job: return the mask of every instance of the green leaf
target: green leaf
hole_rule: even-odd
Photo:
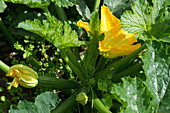
[[[31,102],[24,100],[23,101],[19,101],[19,103],[17,107],[15,106],[11,106],[10,109],[9,113],[38,113],[38,110],[36,106]]]
[[[128,78],[122,78],[123,83],[115,84],[114,83],[112,89],[110,93],[122,104],[121,111],[123,113],[151,113],[151,106],[150,102],[151,98],[150,93],[149,95],[148,91],[144,86],[142,80],[136,77],[134,78],[126,77]]]
[[[4,12],[4,11],[7,6],[3,0],[0,0],[0,13]]]
[[[43,93],[36,97],[35,102],[36,107],[37,105],[38,111],[40,113],[50,113],[51,110],[54,109],[59,102],[59,99],[57,94],[53,93],[50,93],[47,92]]]
[[[17,106],[11,105],[10,108],[9,113],[20,113],[19,108]]]
[[[166,0],[153,0],[153,6],[152,6],[145,0],[136,0],[132,6],[132,11],[126,11],[121,17],[122,29],[123,29],[130,32],[135,32],[137,37],[145,41],[146,40],[149,38],[153,39],[154,40],[162,41],[166,42],[170,42],[170,33],[168,29],[170,27],[169,16],[169,11],[168,5],[170,2]]]
[[[170,78],[169,70],[170,60],[170,56],[168,59],[167,50],[167,45],[164,43],[162,43],[154,41],[148,45],[148,50],[147,52],[142,54],[142,60],[144,64],[143,66],[144,72],[146,76],[146,81],[143,82],[150,91],[153,97],[152,105],[154,109],[154,111],[157,111],[159,104],[163,97],[166,91]]]
[[[96,38],[100,37],[99,36],[100,28],[99,24],[100,26],[99,13],[95,11],[91,14],[90,19],[90,26],[89,24],[90,28],[90,32],[89,33],[91,34],[88,34],[91,38],[95,40],[100,40]]]
[[[98,83],[97,86],[98,84],[98,89],[102,91],[107,91],[108,83],[107,85],[107,80],[105,79],[98,79]]]
[[[63,23],[53,16],[49,14],[45,14],[47,18],[47,20],[43,20],[42,23],[40,20],[36,19],[34,19],[34,21],[27,20],[23,22],[20,22],[18,26],[19,27],[37,34],[42,37],[44,37],[47,41],[51,42],[55,46],[61,49],[69,47],[74,47],[79,46],[84,44],[84,42],[83,41],[79,41],[78,38],[77,33],[71,29],[70,25],[66,22],[65,21],[63,25]]]
[[[166,91],[165,95],[162,100],[159,107],[158,112],[159,113],[169,113],[170,109],[170,84],[168,84],[168,87]]]
[[[165,42],[170,42],[170,8],[168,7],[166,8],[161,10],[160,13],[157,18],[155,24],[152,24],[152,29],[149,31],[151,36],[154,38],[156,38],[158,40]]]
[[[117,17],[120,17],[118,16],[122,15],[122,13],[128,9],[130,9],[131,5],[135,0],[104,0],[104,4],[106,4],[109,8],[112,13]]]
[[[3,1],[10,2],[17,4],[24,4],[30,7],[31,8],[42,8],[42,9],[50,4],[50,1],[48,0],[5,0]]]
[[[56,2],[54,3],[60,7],[64,7],[69,8],[67,7],[72,6],[76,4],[76,0],[51,0],[52,2]]]
[[[103,104],[104,104],[107,109],[110,109],[112,106],[112,99],[110,94],[106,93],[107,94],[104,94],[102,99],[101,100]]]
[[[55,93],[50,92],[52,93],[50,93],[46,92],[44,93],[43,93],[37,96],[35,100],[35,104],[26,100],[19,101],[18,106],[11,105],[10,108],[9,113],[50,113],[51,110],[54,109],[59,102],[59,99],[57,94]]]
[[[76,3],[76,8],[79,13],[83,18],[83,19],[87,20],[91,18],[90,17],[91,14],[89,9],[84,1],[85,0],[77,0]]]
[[[22,101],[20,101],[18,105],[18,107],[20,111],[20,113],[37,113],[38,111],[36,106],[34,106],[36,105],[31,102],[24,100]]]

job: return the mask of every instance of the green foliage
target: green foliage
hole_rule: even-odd
[[[170,37],[170,13],[169,0],[103,0],[100,4],[100,0],[91,1],[85,0],[7,0],[5,1],[14,3],[8,5],[8,10],[2,11],[6,8],[0,6],[0,11],[4,17],[1,17],[8,29],[1,32],[7,31],[6,34],[12,34],[16,40],[14,46],[15,49],[19,50],[17,57],[13,60],[12,64],[20,63],[29,65],[40,75],[39,80],[38,88],[26,90],[22,87],[14,88],[8,91],[11,98],[9,100],[7,95],[0,96],[0,111],[5,112],[10,103],[18,103],[17,106],[11,105],[9,113],[48,113],[55,109],[53,112],[85,112],[85,111],[106,113],[116,112],[127,113],[138,113],[167,112],[170,110],[169,103],[169,99],[170,87],[169,83],[170,79],[169,71],[170,57],[168,57]],[[116,17],[121,17],[122,29],[136,34],[142,45],[140,48],[129,55],[120,57],[113,59],[106,59],[100,54],[98,49],[99,43],[104,38],[104,34],[100,34],[100,9],[98,9],[103,3],[107,5]],[[77,32],[79,28],[75,22],[79,20],[83,20],[90,21],[88,35],[78,36],[76,32]],[[76,95],[79,102],[83,104],[83,107],[80,103],[77,109]],[[58,93],[61,98],[62,102],[58,107],[59,100]],[[47,93],[50,91],[55,89],[57,93]],[[5,37],[4,33],[0,33],[0,38]],[[86,46],[84,41],[79,41],[78,37],[87,42]],[[1,93],[5,91],[4,89],[0,89]],[[86,93],[80,94],[83,90]],[[146,45],[150,41],[148,45],[146,50]],[[78,48],[69,48],[71,47],[80,47]],[[17,4],[25,4],[23,5],[15,5]],[[67,14],[63,14],[65,10]],[[137,55],[142,51],[141,55]],[[39,93],[46,91],[46,92],[41,94]],[[23,30],[17,28],[23,28]],[[122,77],[122,83],[120,81]]]
[[[107,85],[107,80],[105,79],[99,79],[98,82],[98,89],[102,91],[107,91],[108,83]]]
[[[79,13],[83,18],[83,19],[88,20],[86,19],[90,19],[90,14],[91,14],[89,9],[85,2],[83,1],[85,0],[77,0],[76,3],[76,8]]]
[[[0,13],[4,12],[4,11],[7,6],[3,0],[0,0]]]
[[[170,27],[169,18],[169,9],[168,4],[170,3],[166,1],[168,0],[156,1],[158,0],[153,0],[153,6],[152,6],[147,2],[143,0],[136,0],[132,6],[132,11],[126,11],[121,17],[122,28],[130,32],[136,32],[137,37],[145,41],[149,38],[152,39],[160,41],[169,42],[170,42],[169,32],[168,28]],[[164,15],[166,16],[163,16]]]
[[[122,78],[123,83],[115,84],[114,83],[112,89],[110,93],[122,104],[121,111],[121,113],[151,113],[151,105],[150,100],[151,102],[151,97],[147,89],[147,88],[144,87],[143,82],[143,81],[136,77],[134,78],[126,77],[128,78]]]
[[[79,41],[78,38],[77,33],[71,29],[70,25],[66,22],[64,22],[64,26],[62,22],[58,20],[53,16],[49,14],[45,14],[47,18],[47,20],[43,20],[42,23],[40,20],[36,19],[34,19],[34,21],[27,20],[23,22],[19,23],[18,27],[30,31],[39,35],[40,36],[45,38],[45,39],[53,44],[54,44],[54,46],[61,49],[69,47],[74,47],[79,46],[84,44],[84,42],[83,41]]]
[[[100,26],[99,13],[95,11],[91,14],[90,19],[90,25],[89,23],[90,31],[90,35],[88,35],[94,39],[92,40],[100,40],[98,39],[99,37],[100,28],[99,24]]]
[[[46,92],[44,93],[43,93],[37,96],[35,100],[35,104],[26,100],[20,101],[17,106],[13,106],[15,105],[10,106],[10,108],[9,113],[50,113],[51,110],[54,109],[59,102],[59,99],[57,94],[55,93],[50,92],[52,93],[50,93]]]
[[[167,45],[165,43],[155,42],[157,41],[152,41],[148,46],[148,51],[146,53],[142,54],[142,59],[144,63],[143,67],[145,75],[146,75],[146,81],[144,83],[146,86],[150,91],[153,97],[153,103],[152,103],[154,107],[154,111],[157,111],[160,102],[164,96],[170,79],[169,71],[169,67],[170,61],[167,54]]]
[[[22,0],[5,0],[3,1],[15,3],[18,4],[16,3],[20,4],[24,4],[30,7],[31,8],[42,8],[42,9],[50,4],[51,3],[47,0],[28,0],[26,1]]]
[[[69,8],[67,7],[72,6],[76,4],[76,0],[51,0],[52,2],[56,2],[54,3],[60,7],[64,7]]]
[[[125,11],[128,9],[130,9],[131,5],[135,0],[104,0],[104,4],[106,4],[114,15],[118,17]]]
[[[169,103],[170,99],[170,84],[168,84],[168,89],[167,87],[166,92],[160,104],[158,111],[158,113],[168,113],[170,111],[170,107]],[[169,83],[170,83],[170,82],[169,81]]]
[[[110,94],[106,93],[105,95],[104,93],[102,100],[101,98],[102,103],[106,106],[106,108],[110,109],[112,107],[113,101],[112,103],[112,98]]]

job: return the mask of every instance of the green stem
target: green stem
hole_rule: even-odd
[[[101,0],[95,0],[94,8],[93,11],[97,11],[98,13],[99,9],[99,8]]]
[[[112,81],[116,82],[120,80],[121,77],[130,75],[135,74],[135,73],[140,71],[142,68],[143,63],[139,63],[135,65],[119,73],[112,76]]]
[[[112,64],[108,66],[103,70],[95,74],[95,79],[107,77],[106,76],[111,73],[111,71],[118,69],[119,67],[125,63],[126,63],[136,56],[136,54],[137,56],[139,52],[140,53],[144,48],[145,50],[146,44],[150,41],[145,42],[139,49],[138,49],[129,55]]]
[[[94,106],[98,111],[98,112],[103,113],[113,113],[108,109],[107,109],[96,95],[95,93],[94,96],[94,100],[93,98]]]
[[[94,44],[90,44],[89,43],[88,48],[85,53],[84,64],[84,66],[86,70],[88,73],[86,74],[86,78],[88,78],[88,74],[90,74],[94,73],[95,69],[96,62],[99,54],[98,46],[94,45],[96,44],[92,45]]]
[[[48,6],[47,6],[43,8],[43,11],[48,14],[50,14],[49,9],[48,11]]]
[[[4,63],[0,60],[0,69],[6,73],[8,73],[8,72],[10,68],[9,66]]]
[[[0,28],[2,32],[6,35],[6,37],[11,44],[13,45],[16,41],[15,39],[9,31],[3,22],[1,18],[0,19]]]
[[[63,8],[56,5],[55,6],[56,12],[60,20],[64,22],[65,21],[67,21],[67,17]]]
[[[104,68],[106,63],[107,59],[102,56],[101,55],[99,61],[95,70],[95,73],[98,72]]]
[[[68,48],[61,50],[61,53],[62,57],[64,60],[70,67],[73,71],[73,73],[74,71],[76,75],[79,76],[80,81],[81,80],[84,80],[84,75],[81,69],[81,68],[80,64],[79,64],[77,59],[70,49],[71,48]]]
[[[53,111],[51,112],[54,113],[65,113],[77,103],[76,100],[76,96],[75,95],[71,95],[66,101],[59,106]]]
[[[59,90],[73,89],[77,88],[77,84],[78,85],[76,82],[69,80],[56,78],[56,77],[43,76],[39,76],[38,80],[39,79],[38,87],[52,87]]]

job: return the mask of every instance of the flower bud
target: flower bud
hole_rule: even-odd
[[[77,101],[83,105],[85,105],[86,104],[88,100],[88,96],[85,94],[87,93],[81,92],[76,96],[76,101]]]
[[[11,86],[13,86],[17,88],[18,87],[18,83],[19,84],[24,87],[29,88],[35,87],[38,83],[38,74],[32,69],[26,66],[19,64],[12,66],[6,76],[9,76],[14,77],[14,81],[13,79],[12,84],[7,88],[10,89],[11,89]]]

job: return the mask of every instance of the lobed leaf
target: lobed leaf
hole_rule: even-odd
[[[30,7],[31,8],[42,8],[42,9],[50,4],[50,1],[48,0],[5,0],[3,1],[10,2],[17,4],[24,4]]]
[[[155,42],[157,41],[153,41],[148,45],[148,49],[149,49],[146,53],[142,54],[142,60],[144,64],[143,66],[144,72],[146,76],[146,81],[143,82],[150,91],[152,95],[153,99],[152,104],[154,111],[157,111],[159,106],[160,102],[164,96],[170,79],[169,69],[170,63],[170,56],[168,59],[167,50],[167,45],[165,43]]]
[[[71,29],[70,25],[66,22],[65,21],[63,25],[63,23],[53,16],[48,14],[45,14],[47,18],[47,20],[43,20],[42,23],[40,20],[36,19],[34,19],[34,21],[27,20],[23,22],[19,23],[18,27],[32,32],[37,34],[42,37],[44,37],[44,38],[55,46],[61,49],[69,47],[73,47],[83,45],[84,43],[83,41],[79,41],[78,38],[77,33]]]
[[[128,78],[122,78],[123,83],[115,84],[114,83],[112,89],[110,93],[122,104],[121,111],[123,113],[151,113],[151,102],[150,104],[151,97],[147,89],[147,88],[144,87],[143,82],[143,81],[136,77],[134,78],[126,77]]]
[[[121,17],[122,28],[130,32],[135,32],[138,38],[139,38],[145,41],[146,40],[149,38],[151,38],[154,40],[168,42],[170,42],[170,33],[168,29],[170,26],[170,21],[169,23],[170,14],[169,16],[170,11],[168,5],[170,2],[165,0],[153,0],[153,6],[150,5],[147,1],[141,0],[136,0],[132,6],[132,11],[126,11]],[[166,16],[163,16],[164,15]]]
[[[160,104],[158,111],[158,113],[168,113],[170,110],[170,102],[169,104],[170,100],[170,84],[168,84],[168,87],[164,96]]]
[[[59,102],[59,99],[57,94],[53,93],[50,93],[46,92],[44,93],[43,93],[37,96],[35,100],[35,104],[26,100],[19,101],[18,106],[11,105],[10,108],[9,113],[50,113],[51,110],[54,109]]]
[[[76,0],[52,0],[50,1],[55,2],[56,5],[60,7],[64,7],[69,8],[67,7],[72,6],[76,4]]]
[[[50,113],[50,111],[54,109],[59,102],[59,98],[57,94],[53,93],[50,93],[47,92],[43,93],[37,96],[35,100],[35,105],[37,106],[38,110],[39,113]]]

